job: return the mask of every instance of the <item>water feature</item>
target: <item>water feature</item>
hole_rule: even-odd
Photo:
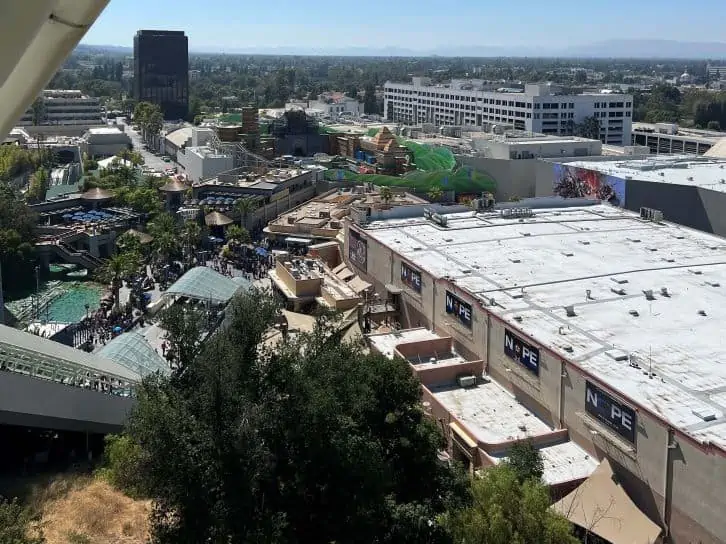
[[[28,323],[36,320],[43,321],[69,323],[77,322],[86,315],[85,305],[89,306],[89,313],[97,309],[103,290],[103,286],[92,282],[68,281],[59,281],[55,280],[42,283],[37,302],[34,294],[30,296],[7,303],[7,307],[17,318],[22,323]]]

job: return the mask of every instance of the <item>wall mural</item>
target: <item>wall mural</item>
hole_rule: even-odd
[[[626,183],[624,179],[607,175],[597,171],[560,164],[553,164],[554,175],[553,190],[555,195],[567,198],[583,198],[607,202],[615,206],[623,207],[625,203],[625,191]]]

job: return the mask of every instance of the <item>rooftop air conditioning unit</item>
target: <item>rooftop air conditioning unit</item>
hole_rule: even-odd
[[[477,381],[476,376],[472,375],[468,375],[464,376],[459,376],[457,379],[458,385],[463,388],[472,387],[476,385]]]
[[[287,219],[288,224],[292,224],[296,223],[297,219],[298,218],[294,215],[290,215]]]

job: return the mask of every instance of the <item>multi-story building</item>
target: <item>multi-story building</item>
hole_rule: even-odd
[[[40,97],[41,108],[28,108],[17,124],[21,126],[42,125],[76,125],[91,126],[104,124],[100,100],[83,94],[80,90],[44,90]]]
[[[707,72],[711,80],[726,80],[726,65],[715,65],[707,64]]]
[[[580,495],[594,498],[572,506],[593,524],[615,524],[621,529],[646,523],[658,525],[669,543],[726,543],[726,497],[719,491],[726,482],[726,450],[724,344],[718,340],[726,309],[724,289],[726,269],[720,256],[726,246],[723,239],[663,221],[655,209],[639,215],[607,205],[531,209],[525,201],[497,210],[467,211],[437,207],[427,216],[413,209],[385,221],[354,214],[345,224],[345,257],[350,270],[368,282],[398,312],[392,317],[404,327],[420,327],[452,339],[453,350],[441,345],[430,351],[436,372],[445,372],[446,354],[452,351],[471,361],[483,361],[473,377],[428,399],[434,418],[445,417],[438,404],[446,404],[456,417],[441,423],[457,458],[467,458],[476,465],[493,456],[504,456],[513,442],[524,435],[542,447],[556,438],[573,441],[604,469],[593,472]],[[573,449],[570,463],[563,462],[570,479],[581,477],[591,469],[574,471],[584,457]],[[491,404],[492,381],[506,389],[499,403]],[[656,542],[643,533],[636,538],[607,539],[613,542]],[[637,516],[623,513],[630,499],[638,508]],[[514,399],[531,413],[516,416]],[[605,471],[614,473],[604,482],[598,477]],[[436,391],[437,379],[426,382]]]
[[[604,144],[619,145],[631,145],[633,99],[631,95],[602,91],[598,93],[563,94],[558,87],[548,84],[526,84],[523,90],[511,88],[497,88],[480,80],[454,80],[444,85],[432,85],[430,78],[414,77],[411,83],[399,83],[387,82],[384,87],[384,115],[387,120],[413,124],[432,123],[436,125],[480,126],[500,123],[521,130],[553,135],[571,135],[576,131],[577,125],[589,118],[597,119],[600,129],[599,138]]]
[[[134,38],[134,98],[138,101],[147,101],[161,106],[165,120],[184,119],[188,113],[188,88],[189,84],[188,53],[188,39],[183,31],[139,30]]]
[[[720,140],[724,137],[723,133],[711,130],[691,129],[684,129],[673,123],[658,123],[654,124],[644,123],[635,123],[633,127],[632,140],[634,145],[647,146],[652,154],[671,154],[682,153],[703,155]]]

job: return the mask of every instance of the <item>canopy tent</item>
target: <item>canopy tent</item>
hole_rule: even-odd
[[[84,200],[96,201],[103,200],[107,200],[113,198],[113,194],[109,191],[98,187],[88,190],[80,196]]]
[[[241,277],[229,278],[207,267],[199,266],[188,271],[163,293],[166,295],[184,296],[198,300],[209,300],[216,304],[225,304],[241,289],[249,289],[251,285],[249,281]]]
[[[143,377],[148,374],[158,371],[162,373],[169,373],[169,367],[162,357],[153,349],[144,336],[137,332],[130,332],[119,335],[98,351],[99,356],[104,357],[119,364]]]
[[[636,506],[622,487],[608,460],[604,459],[588,479],[572,492],[553,505],[554,509],[573,523],[614,544],[655,544],[661,533],[661,528],[648,517]]]
[[[205,224],[208,226],[226,226],[234,222],[233,220],[220,212],[215,211],[210,213],[205,216]]]

